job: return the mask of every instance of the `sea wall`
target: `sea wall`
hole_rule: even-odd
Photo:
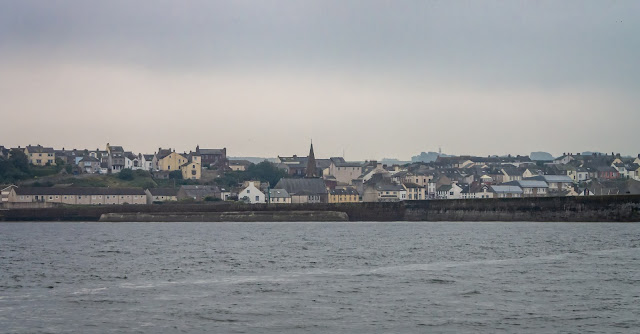
[[[135,213],[112,213],[102,214],[99,221],[104,222],[299,222],[348,221],[349,217],[346,213],[333,211],[236,211],[234,212],[212,212],[190,213],[143,213],[139,212]]]
[[[99,221],[102,214],[135,214],[139,213],[154,214],[194,215],[205,213],[253,212],[254,218],[257,212],[265,212],[261,217],[268,221],[289,218],[282,216],[282,212],[344,212],[350,221],[563,221],[640,222],[640,195],[623,195],[616,196],[564,197],[506,199],[435,200],[429,201],[410,201],[391,203],[297,204],[268,204],[252,205],[240,203],[219,202],[205,203],[170,203],[150,205],[69,206],[37,209],[20,209],[0,210],[0,221]]]
[[[622,196],[563,197],[550,197],[515,199],[489,199],[420,201],[405,202],[405,219],[411,221],[504,221],[579,222],[640,222],[640,196],[634,195],[624,195]]]

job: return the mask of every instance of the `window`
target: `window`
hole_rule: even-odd
[[[251,193],[250,192],[250,189],[247,189],[247,194]]]
[[[59,196],[57,195],[56,194],[55,199],[59,199]]]
[[[450,195],[453,196],[454,194],[453,190],[451,193],[450,191]]]
[[[255,196],[255,201],[260,201],[259,196]]]

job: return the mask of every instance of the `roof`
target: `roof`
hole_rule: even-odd
[[[179,191],[182,191],[186,196],[191,197],[204,197],[221,192],[217,186],[197,185],[182,185]]]
[[[152,196],[177,196],[178,189],[172,188],[150,188],[148,190]]]
[[[294,195],[303,192],[310,192],[314,194],[327,194],[326,186],[323,180],[318,178],[302,178],[298,179],[294,178],[282,178],[274,188],[275,189],[282,189],[286,190],[289,194]]]
[[[534,180],[518,180],[520,181],[515,181],[523,188],[548,188],[548,184],[544,181]]]
[[[523,191],[519,186],[507,185],[493,185],[490,187],[493,192],[498,193],[515,193],[519,194],[523,193]]]
[[[30,146],[26,146],[26,149],[31,153],[54,153],[54,152],[53,148],[48,147],[44,147],[40,145],[34,146],[28,145]]]
[[[199,149],[199,151],[198,151],[200,155],[206,154],[209,155],[221,155],[225,154],[225,150],[223,149]]]
[[[404,183],[404,186],[407,188],[424,188],[423,186],[413,183]]]
[[[362,167],[362,164],[358,162],[348,162],[343,159],[345,158],[339,157],[333,157],[329,159],[336,167]]]
[[[90,156],[85,156],[78,162],[100,162],[100,160],[94,157]]]
[[[379,191],[404,191],[405,189],[402,185],[388,184],[380,184],[376,185],[376,190]]]
[[[157,153],[156,156],[158,160],[159,160],[171,154],[172,152],[173,151],[169,148],[170,149],[163,149],[159,148]]]
[[[111,151],[114,152],[123,152],[124,154],[124,150],[122,146],[109,146]]]
[[[119,188],[97,187],[20,187],[15,190],[17,195],[145,195],[143,188]]]
[[[284,189],[271,189],[269,195],[272,198],[289,198],[290,196],[288,192]]]
[[[448,191],[452,189],[452,186],[450,185],[444,185],[440,186],[437,190],[438,191]]]
[[[358,195],[358,193],[355,189],[351,188],[347,188],[345,189],[334,189],[330,190],[330,194],[333,195]]]
[[[548,183],[573,183],[573,181],[570,176],[564,175],[542,175],[543,179]]]

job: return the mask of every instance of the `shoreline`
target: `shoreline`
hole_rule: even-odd
[[[222,221],[367,221],[449,221],[552,222],[640,222],[640,195],[621,195],[616,196],[564,197],[493,199],[440,200],[378,203],[258,204],[253,205],[227,202],[217,203],[171,203],[142,205],[60,206],[48,208],[31,209],[27,208],[0,210],[0,221],[99,221],[104,214],[120,215],[131,219],[118,218],[121,220],[136,220],[149,221],[156,215],[164,220],[189,221],[201,220]]]

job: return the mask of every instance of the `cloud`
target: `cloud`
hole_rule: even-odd
[[[37,141],[70,147],[86,143],[103,146],[107,142],[129,144],[134,150],[149,151],[161,145],[188,149],[196,144],[229,147],[232,155],[249,155],[304,154],[312,136],[320,155],[338,155],[344,150],[359,159],[397,156],[403,158],[440,146],[459,154],[527,153],[535,149],[555,152],[600,149],[633,151],[633,125],[640,120],[637,110],[639,88],[640,24],[634,17],[640,10],[638,2],[556,1],[521,2],[379,1],[274,1],[266,2],[244,1],[116,1],[100,2],[70,1],[52,2],[18,1],[0,3],[0,111],[3,120],[20,124],[28,116],[30,127],[15,127],[0,138],[22,144]],[[43,129],[53,126],[64,131],[49,133]]]

